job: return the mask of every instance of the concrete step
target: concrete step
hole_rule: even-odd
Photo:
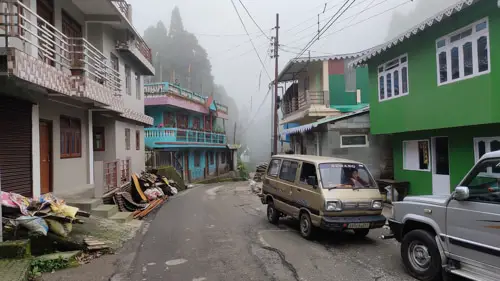
[[[77,199],[69,199],[65,200],[67,205],[71,206],[76,207],[83,211],[90,212],[95,208],[100,205],[103,204],[102,199],[90,198],[79,198]]]
[[[118,223],[125,223],[130,222],[133,218],[133,213],[129,212],[119,212],[114,215],[108,218]]]
[[[104,218],[109,218],[113,216],[118,213],[119,210],[117,205],[113,205],[103,204],[96,207],[91,210],[91,215]]]
[[[22,259],[14,260],[4,259],[0,259],[0,280],[19,281],[27,281],[31,265],[31,259]]]

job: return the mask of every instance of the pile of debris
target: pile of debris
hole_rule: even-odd
[[[90,217],[89,213],[81,211],[78,208],[67,205],[64,201],[56,197],[52,193],[45,194],[36,199],[25,197],[19,194],[0,191],[0,200],[2,211],[2,220],[8,228],[14,228],[15,232],[21,227],[26,229],[31,233],[37,235],[46,236],[49,231],[61,237],[67,237],[71,232],[73,228],[73,224],[84,224],[82,220],[77,218],[77,216],[84,217]]]
[[[176,182],[158,175],[154,171],[150,173],[146,172],[139,174],[134,173],[131,177],[131,181],[120,188],[104,196],[114,201],[122,212],[133,212],[134,218],[137,219],[142,219],[154,210],[160,207],[168,200],[169,196],[172,196],[178,193],[178,186]]]
[[[268,167],[268,163],[266,162],[261,162],[261,163],[257,165],[255,175],[254,173],[253,180],[256,182],[261,182],[262,180],[263,175],[266,173]]]

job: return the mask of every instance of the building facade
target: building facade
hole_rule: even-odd
[[[484,153],[500,149],[500,137],[497,130],[500,126],[500,114],[495,108],[500,96],[496,94],[500,88],[500,84],[494,77],[499,58],[494,46],[500,43],[500,15],[497,1],[460,1],[455,5],[439,13],[401,36],[387,43],[372,49],[353,64],[358,65],[369,65],[371,86],[370,101],[371,133],[377,135],[392,135],[394,159],[394,175],[397,180],[410,182],[410,194],[418,195],[427,194],[449,194],[474,164]],[[494,171],[487,171],[484,173],[497,173]]]
[[[14,1],[0,0],[0,7],[5,14],[0,21],[0,128],[3,132],[0,137],[0,179],[3,191],[17,192],[29,196],[38,196],[43,193],[52,192],[59,196],[70,197],[86,194],[93,195],[96,188],[102,193],[108,188],[116,187],[133,172],[139,172],[144,169],[144,126],[153,123],[153,119],[144,113],[143,77],[155,74],[150,50],[132,25],[131,6],[124,1],[92,0],[46,0]]]
[[[228,118],[228,107],[209,97],[202,96],[168,82],[154,83],[145,85],[145,92],[146,98],[145,103],[146,113],[154,118],[153,126],[145,129],[145,142],[147,147],[155,152],[155,166],[169,165],[174,166],[183,177],[185,181],[192,182],[216,176],[234,169],[234,152],[230,150],[225,132],[225,122]]]

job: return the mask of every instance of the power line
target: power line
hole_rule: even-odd
[[[231,2],[236,13],[243,27],[249,38],[253,48],[261,64],[264,68],[269,80],[273,80],[272,79],[267,70],[255,46],[245,25],[233,0],[231,0]]]
[[[240,134],[244,135],[248,130],[253,123],[259,112],[262,107],[265,103],[267,99],[268,98],[272,88],[270,87],[267,92],[266,95],[257,109],[254,115],[250,121],[248,122],[247,126],[243,132]]]
[[[269,38],[267,35],[257,23],[254,19],[253,17],[244,4],[241,0],[239,0],[240,3],[243,7],[247,14],[263,35],[264,36],[268,39],[270,40],[270,36]]]

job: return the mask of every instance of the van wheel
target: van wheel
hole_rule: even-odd
[[[362,238],[368,235],[368,234],[370,230],[371,229],[356,229],[355,231],[354,229],[354,234],[356,238]]]
[[[300,216],[300,232],[301,236],[307,239],[312,239],[313,235],[313,230],[314,226],[312,225],[310,217],[308,213],[307,212],[303,212]]]
[[[434,281],[441,280],[442,274],[441,258],[435,239],[428,231],[422,230],[413,230],[404,236],[401,246],[401,255],[405,266],[410,275],[421,281]]]
[[[275,209],[274,204],[272,201],[268,203],[267,210],[267,217],[270,223],[274,224],[278,224],[280,215],[280,212]]]

